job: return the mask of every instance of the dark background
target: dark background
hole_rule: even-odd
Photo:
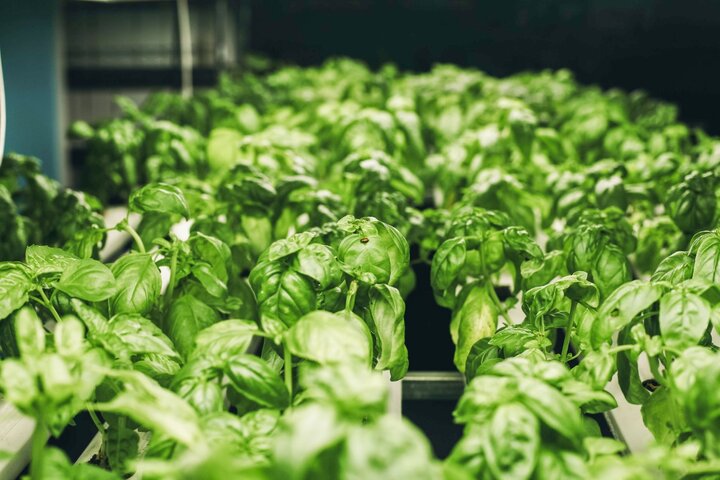
[[[642,88],[656,97],[674,102],[680,106],[682,119],[690,124],[703,126],[714,134],[720,133],[720,117],[714,113],[720,97],[720,2],[708,0],[675,1],[667,0],[506,0],[484,1],[450,0],[296,0],[255,0],[252,4],[249,43],[250,50],[304,65],[320,63],[329,56],[345,55],[364,60],[374,68],[390,60],[406,70],[426,70],[439,61],[477,67],[499,77],[520,71],[568,67],[581,82],[630,90]]]

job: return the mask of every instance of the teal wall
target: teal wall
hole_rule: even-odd
[[[60,0],[0,0],[0,54],[2,58],[6,93],[8,126],[5,151],[22,153],[39,157],[42,161],[44,173],[60,180],[63,174],[62,163],[60,112],[60,32]]]

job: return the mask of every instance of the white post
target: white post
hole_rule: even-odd
[[[179,37],[180,66],[181,72],[181,92],[184,97],[188,97],[192,95],[193,91],[192,68],[193,70],[192,43],[190,16],[188,0],[177,0],[178,33]]]

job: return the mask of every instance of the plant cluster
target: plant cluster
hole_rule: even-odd
[[[407,74],[387,65],[375,73],[356,61],[337,59],[316,68],[286,67],[222,79],[218,87],[188,99],[166,93],[155,95],[141,108],[123,101],[124,116],[98,126],[75,124],[73,133],[86,139],[96,195],[124,201],[143,218],[136,231],[125,220],[117,228],[131,233],[133,249],[109,265],[96,260],[94,248],[73,248],[63,239],[28,242],[23,261],[0,263],[0,385],[5,398],[36,420],[31,478],[113,479],[136,474],[148,479],[390,479],[718,478],[720,470],[720,356],[713,336],[720,330],[720,230],[716,230],[720,141],[678,122],[676,108],[643,95],[579,85],[568,71],[521,74],[502,79],[444,64],[425,74]],[[401,380],[412,361],[405,346],[405,300],[416,284],[411,263],[428,262],[435,302],[453,312],[449,329],[456,348],[453,361],[468,383],[453,415],[465,432],[447,459],[435,459],[424,435],[406,420],[387,413],[387,378]],[[618,401],[604,389],[616,374],[626,400],[638,405],[657,443],[644,453],[625,456],[625,444],[603,436],[593,416],[614,409]],[[90,413],[103,439],[94,465],[72,465],[60,450],[43,447],[47,433],[59,435],[82,410]],[[88,238],[104,229],[76,221],[71,238]],[[639,361],[647,360],[654,379],[640,379]],[[188,226],[189,235],[180,235],[177,224]]]

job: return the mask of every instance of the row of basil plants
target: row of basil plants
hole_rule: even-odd
[[[36,238],[12,231],[15,261],[0,264],[1,387],[6,399],[36,420],[31,471],[32,478],[120,478],[134,473],[145,478],[614,478],[711,478],[720,472],[719,359],[712,337],[720,295],[715,279],[720,238],[716,231],[718,140],[678,122],[675,107],[638,94],[580,86],[567,71],[525,74],[499,79],[474,70],[440,66],[425,74],[402,73],[390,66],[374,72],[356,62],[336,59],[316,68],[287,67],[223,78],[217,88],[187,99],[167,93],[155,95],[141,108],[122,100],[123,116],[96,126],[77,123],[72,132],[86,141],[90,194],[126,203],[143,218],[137,230],[127,220],[114,227],[131,234],[133,250],[108,266],[94,259],[107,231],[94,217],[99,200],[45,183],[36,171],[4,186],[16,226],[38,226]],[[388,387],[380,371],[401,380],[411,363],[405,344],[405,300],[416,284],[411,263],[429,262],[435,302],[453,311],[449,329],[456,347],[453,362],[469,383],[453,414],[465,432],[447,460],[435,459],[424,435],[406,420],[387,414]],[[618,402],[604,389],[616,373],[626,401],[642,405],[643,420],[657,441],[647,452],[626,456],[621,442],[603,437],[592,415],[613,410]],[[48,432],[58,436],[83,410],[90,413],[103,439],[95,465],[72,465],[60,450],[43,446]],[[51,237],[25,208],[40,190],[51,212],[59,198],[82,198],[83,220]],[[641,356],[648,360],[654,379],[644,383],[637,372]],[[508,313],[519,301],[526,318],[518,323]],[[190,236],[178,236],[175,224],[190,222]],[[258,353],[247,352],[253,338],[263,339]],[[510,286],[511,296],[500,299],[499,286]],[[16,165],[34,162],[14,156]]]

